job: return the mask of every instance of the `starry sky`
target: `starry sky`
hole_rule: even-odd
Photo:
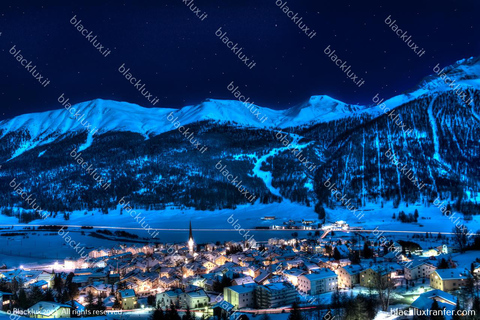
[[[120,74],[118,67],[124,63],[158,100],[154,107],[180,108],[186,105],[198,104],[208,98],[235,99],[226,86],[232,82],[252,101],[261,106],[276,109],[286,109],[308,100],[310,96],[325,94],[351,104],[371,104],[372,97],[378,93],[383,97],[389,97],[414,87],[438,64],[446,66],[460,59],[479,55],[480,6],[476,0],[452,1],[368,1],[346,1],[288,0],[286,5],[317,35],[309,37],[278,7],[286,0],[230,0],[86,1],[20,1],[0,3],[0,120],[21,114],[62,108],[57,99],[63,93],[74,103],[100,98],[131,102],[146,107],[153,107],[151,103]],[[328,45],[366,82],[359,89],[323,52]],[[220,26],[256,65],[251,70],[214,34]],[[13,45],[51,82],[45,88],[9,53]],[[384,23],[388,15],[426,52],[421,58]],[[105,57],[69,22],[74,15],[111,53]],[[190,4],[208,15],[202,20],[189,8]]]

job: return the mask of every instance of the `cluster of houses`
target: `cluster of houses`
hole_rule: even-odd
[[[70,308],[85,308],[88,294],[102,300],[107,310],[118,308],[125,310],[149,307],[153,300],[157,307],[168,308],[173,304],[182,309],[200,310],[208,314],[220,308],[220,312],[236,309],[270,309],[290,305],[301,297],[311,297],[341,289],[349,289],[357,286],[372,287],[379,278],[394,279],[399,286],[418,281],[428,281],[433,293],[428,296],[422,295],[417,299],[433,299],[440,296],[443,302],[454,300],[447,292],[461,288],[467,279],[465,268],[471,267],[455,264],[445,246],[416,255],[406,255],[373,247],[373,258],[361,259],[355,264],[348,258],[354,244],[341,239],[336,241],[319,238],[285,240],[274,238],[252,249],[247,242],[212,243],[196,246],[191,230],[189,241],[185,244],[129,245],[117,245],[111,248],[101,248],[89,252],[88,259],[66,259],[63,265],[56,270],[0,269],[0,279],[7,282],[18,281],[28,290],[35,287],[45,290],[52,287],[55,275],[60,273],[64,280],[69,272],[73,272],[72,282],[78,284],[79,292],[74,305],[51,302],[40,302],[28,308],[33,314],[52,319]],[[7,310],[11,295],[6,292],[0,292],[0,304]],[[450,269],[436,269],[440,258],[448,260]],[[340,256],[335,259],[325,252],[328,246],[334,247]]]

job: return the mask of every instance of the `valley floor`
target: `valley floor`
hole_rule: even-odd
[[[0,234],[22,231],[25,226],[51,225],[70,226],[67,231],[73,240],[87,250],[120,243],[127,239],[118,239],[114,241],[88,236],[91,231],[109,228],[110,231],[123,230],[139,236],[139,242],[185,242],[188,238],[188,227],[191,220],[195,240],[200,243],[248,240],[238,232],[238,228],[249,229],[248,238],[253,235],[255,241],[266,241],[271,238],[292,238],[292,233],[298,233],[299,238],[306,237],[311,230],[253,230],[257,227],[267,228],[273,225],[283,225],[291,219],[297,221],[297,225],[301,225],[301,219],[319,221],[312,207],[308,207],[286,201],[281,203],[246,205],[233,210],[205,211],[198,211],[191,209],[183,210],[172,208],[161,211],[136,210],[130,214],[124,210],[122,215],[119,209],[111,211],[106,215],[99,212],[73,212],[67,222],[62,215],[44,220],[35,220],[28,224],[19,224],[16,218],[0,216]],[[454,225],[447,217],[443,216],[438,208],[434,206],[427,207],[411,205],[407,207],[403,205],[396,209],[388,202],[382,209],[380,204],[369,204],[364,211],[364,215],[360,220],[345,208],[327,209],[327,224],[343,219],[351,226],[361,227],[365,231],[382,230],[387,240],[409,239],[415,233],[423,235],[428,232],[436,236],[438,232],[447,233],[451,232]],[[6,264],[8,267],[60,261],[67,257],[78,257],[77,252],[71,248],[56,231],[30,231],[24,236],[0,236],[0,264]],[[418,223],[405,223],[392,219],[392,215],[402,210],[407,214],[412,213],[417,208],[419,212]],[[139,214],[150,227],[159,229],[158,237],[153,239],[132,216]],[[475,215],[473,220],[464,224],[470,233],[480,229],[480,217]],[[417,241],[422,247],[430,247],[436,245],[427,240]],[[274,216],[276,220],[263,220],[264,216]],[[82,230],[80,226],[94,226],[94,229]],[[354,235],[345,233],[344,238]]]

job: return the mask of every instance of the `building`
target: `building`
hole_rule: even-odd
[[[195,243],[194,241],[191,222],[190,220],[189,233],[189,235],[188,246],[190,254],[193,254],[194,250]]]
[[[233,305],[236,309],[247,308],[251,308],[255,307],[255,288],[258,284],[252,283],[253,284],[238,285],[224,288],[224,300]]]
[[[11,305],[12,301],[11,300],[12,293],[4,292],[0,291],[0,310],[2,310],[3,306],[7,305]]]
[[[339,268],[335,270],[336,275],[337,273],[338,281],[338,287],[341,288],[353,288],[354,285],[360,283],[360,274],[363,269],[360,265],[348,265]]]
[[[121,300],[122,309],[124,310],[128,310],[135,309],[137,306],[137,298],[133,289],[126,289],[128,290],[123,290],[119,291],[120,296]]]
[[[170,304],[172,303],[176,306],[180,306],[180,301],[183,291],[179,289],[175,289],[177,290],[172,290],[159,293],[156,296],[156,305],[162,308],[169,308]]]
[[[255,299],[257,308],[262,309],[275,308],[291,304],[297,299],[297,292],[294,286],[287,282],[277,282],[264,285],[258,286],[255,291]]]
[[[299,281],[299,277],[305,274],[306,272],[306,271],[295,268],[293,268],[289,270],[283,270],[283,276],[287,278],[289,282],[293,284],[294,286],[298,286]]]
[[[184,307],[188,306],[190,309],[194,309],[201,308],[208,306],[210,300],[208,296],[205,292],[204,290],[197,290],[195,291],[191,291],[183,294],[184,298],[183,300],[184,304]]]
[[[380,276],[385,283],[389,281],[390,281],[392,272],[390,268],[378,265],[371,267],[364,270],[360,272],[360,285],[365,287],[376,286],[376,283]]]
[[[440,269],[435,271],[431,273],[430,278],[430,286],[435,289],[438,289],[444,291],[452,291],[464,286],[466,281],[467,277],[462,274],[466,270],[461,269]]]
[[[445,309],[451,311],[455,309],[457,301],[456,297],[450,294],[443,291],[436,289],[438,290],[433,290],[423,293],[410,305],[414,308],[420,310],[431,310],[432,305],[435,300],[441,309]]]
[[[27,312],[31,318],[70,318],[71,311],[72,307],[68,305],[52,302],[40,301],[28,309],[27,308]]]
[[[302,292],[312,295],[316,295],[322,293],[333,291],[337,288],[338,282],[338,276],[332,270],[324,268],[320,272],[300,276],[298,283],[298,289]]]
[[[429,278],[431,273],[435,271],[436,267],[426,261],[418,260],[414,260],[409,264],[408,264],[404,267],[404,271],[405,279],[410,280],[415,280],[421,278]]]

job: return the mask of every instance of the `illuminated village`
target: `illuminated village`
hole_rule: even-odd
[[[453,241],[441,236],[427,235],[418,237],[420,242],[429,236],[439,245],[427,249],[415,248],[408,242],[382,241],[379,236],[346,235],[329,227],[328,237],[323,236],[317,231],[302,239],[294,237],[289,239],[272,238],[263,243],[251,242],[233,242],[196,244],[191,224],[187,242],[150,245],[121,245],[89,251],[85,259],[70,259],[32,268],[9,269],[5,265],[0,271],[0,299],[4,311],[18,316],[48,318],[103,315],[116,312],[148,314],[155,310],[167,310],[171,309],[200,318],[237,316],[250,317],[265,313],[270,314],[290,313],[293,307],[308,315],[315,313],[321,317],[327,316],[336,300],[343,296],[377,296],[382,306],[399,305],[420,310],[430,307],[435,300],[441,308],[453,310],[457,307],[457,296],[461,296],[469,286],[476,287],[476,281],[480,268],[477,251],[462,253]],[[339,225],[336,230],[346,227]]]

